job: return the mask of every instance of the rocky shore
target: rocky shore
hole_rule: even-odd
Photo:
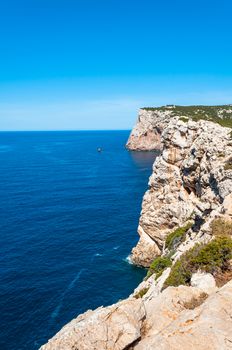
[[[196,106],[186,107],[174,106],[140,109],[138,120],[126,145],[129,150],[149,150],[160,149],[160,155],[155,161],[149,183],[148,191],[144,195],[138,229],[139,241],[137,245],[132,251],[131,258],[134,263],[148,268],[148,273],[145,279],[127,299],[108,307],[102,307],[82,314],[68,324],[44,346],[40,350],[57,349],[61,350],[77,349],[82,350],[165,349],[200,349],[232,349],[232,200],[232,106]]]

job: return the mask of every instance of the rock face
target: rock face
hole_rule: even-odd
[[[167,105],[167,106],[148,108],[143,108],[139,110],[138,120],[131,133],[126,146],[130,150],[146,151],[160,148],[160,136],[172,118],[177,117],[185,121],[192,118],[195,121],[202,119],[216,122],[224,126],[231,126],[232,114],[232,105],[216,106],[183,106]]]
[[[197,122],[190,120],[185,122],[178,117],[172,117],[160,136],[161,154],[157,157],[153,167],[153,172],[149,181],[149,188],[143,199],[141,215],[138,228],[140,239],[137,245],[132,251],[132,260],[135,264],[148,267],[156,255],[160,255],[163,249],[166,236],[172,231],[181,226],[192,216],[195,220],[195,229],[200,237],[207,228],[207,224],[214,217],[221,214],[225,211],[231,216],[232,170],[225,166],[231,160],[232,149],[231,130],[212,122],[201,120]],[[140,128],[140,120],[136,128]],[[134,138],[127,143],[130,145]],[[144,133],[144,121],[142,131]],[[203,238],[207,239],[205,233]],[[147,118],[150,120],[150,113]],[[163,118],[166,119],[166,113]]]
[[[131,133],[126,146],[130,150],[145,151],[149,151],[159,149],[161,145],[160,140],[161,134],[170,121],[170,111],[161,112],[159,111],[148,111],[144,109],[140,109],[137,123],[136,124]]]
[[[191,280],[191,285],[192,287],[196,287],[203,290],[204,291],[209,294],[214,291],[215,291],[216,287],[216,283],[214,277],[209,273],[203,273],[199,272],[193,274]]]
[[[88,311],[75,319],[68,324],[53,338],[49,341],[47,345],[42,346],[40,350],[69,350],[73,349],[88,350],[112,350],[110,349],[120,350],[124,349],[141,337],[141,332],[142,322],[145,318],[145,309],[142,300],[132,298],[105,308],[99,308],[94,311]]]
[[[229,282],[217,292],[210,295],[201,305],[197,306],[192,309],[193,301],[202,300],[200,289],[181,286],[177,288],[170,287],[150,304],[147,311],[147,319],[144,325],[144,335],[140,342],[133,348],[137,350],[153,350],[157,349],[168,350],[170,349],[175,350],[187,349],[198,350],[224,350],[232,348],[232,337],[231,333],[232,329],[232,306],[231,302],[232,298],[232,282]]]

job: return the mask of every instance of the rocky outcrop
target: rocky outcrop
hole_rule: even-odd
[[[145,309],[142,300],[140,299],[131,298],[106,308],[99,308],[94,311],[88,311],[75,319],[68,324],[53,338],[45,345],[41,347],[41,350],[69,350],[73,349],[88,350],[112,350],[110,349],[120,350],[124,349],[128,346],[133,343],[141,337],[142,322],[145,318]]]
[[[170,121],[170,111],[168,110],[164,112],[160,111],[155,111],[143,109],[140,109],[139,112],[138,120],[131,133],[126,146],[129,150],[144,151],[149,151],[153,150],[160,149],[161,145],[161,134]]]
[[[195,227],[191,234],[195,237],[197,232],[198,236],[207,239],[207,233],[211,219],[222,214],[224,210],[231,211],[232,170],[225,166],[230,159],[232,151],[231,129],[223,127],[215,123],[201,120],[197,122],[190,120],[185,122],[178,117],[172,117],[167,126],[161,135],[161,142],[162,150],[160,156],[156,158],[153,168],[153,172],[149,181],[149,188],[144,196],[138,230],[140,240],[132,252],[132,260],[135,264],[147,267],[156,256],[161,254],[164,247],[165,238],[174,229],[181,226],[192,216],[195,221]]]
[[[172,118],[179,118],[185,121],[191,119],[195,121],[203,119],[217,123],[224,126],[232,126],[232,105],[216,106],[188,106],[166,105],[168,106],[156,107],[140,108],[136,125],[133,128],[127,143],[126,146],[129,150],[148,151],[161,148],[160,137],[163,131],[167,126]]]
[[[181,286],[177,288],[170,287],[150,304],[147,311],[147,318],[143,326],[143,337],[133,349],[140,350],[153,350],[157,349],[168,350],[182,350],[186,349],[201,350],[224,350],[232,348],[232,338],[231,334],[232,330],[232,283],[231,281],[218,291],[212,294],[205,300],[205,296],[197,288]]]
[[[182,350],[186,349],[203,350],[208,349],[217,350],[232,349],[232,281],[220,289],[211,290],[210,296],[201,288],[182,286],[168,288],[159,294],[154,287],[151,292],[138,299],[132,296],[125,301],[106,308],[100,308],[94,311],[89,311],[69,323],[53,338],[40,349],[44,350],[109,350],[117,349],[152,350],[158,349],[167,350],[171,349]]]

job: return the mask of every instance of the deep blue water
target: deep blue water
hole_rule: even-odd
[[[100,132],[40,132],[0,133],[0,276],[1,280],[0,301],[0,313],[1,321],[0,350],[37,349],[60,329],[65,324],[80,313],[88,309],[110,304],[129,295],[133,289],[143,278],[145,271],[129,264],[126,259],[138,238],[136,231],[141,207],[141,203],[155,157],[155,153],[129,152],[125,150],[124,145],[129,135],[128,131]],[[103,153],[96,152],[97,147],[103,147]]]

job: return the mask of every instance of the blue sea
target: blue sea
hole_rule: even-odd
[[[127,257],[138,239],[137,228],[143,195],[146,189],[153,162],[157,154],[150,152],[128,152],[124,147],[130,131],[100,131],[96,132],[0,132],[0,199],[1,203],[0,218],[0,313],[1,319],[0,350],[37,349],[58,331],[65,324],[87,309],[110,304],[128,296],[143,278],[146,271],[129,264]],[[103,152],[97,152],[98,147],[102,148]]]

